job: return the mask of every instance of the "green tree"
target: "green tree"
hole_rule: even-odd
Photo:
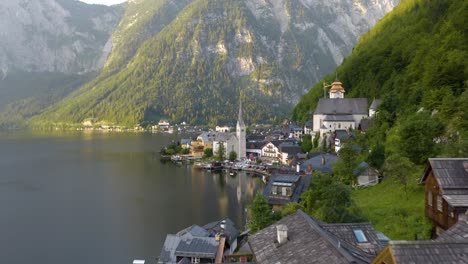
[[[425,163],[429,157],[435,156],[440,152],[434,140],[438,137],[442,135],[444,127],[440,122],[432,118],[429,113],[417,113],[409,116],[401,125],[399,134],[400,138],[400,151],[414,163],[421,164]]]
[[[255,233],[255,232],[264,228],[268,226],[274,222],[275,218],[270,207],[267,202],[267,200],[259,193],[257,193],[252,203],[249,207],[249,210],[251,218],[250,223],[248,223],[248,227]]]
[[[316,133],[313,140],[313,148],[315,149],[319,147],[320,133]]]
[[[385,161],[384,168],[384,176],[393,179],[403,186],[405,194],[406,200],[408,196],[407,188],[413,172],[414,166],[408,158],[398,155],[392,155]]]
[[[209,158],[213,156],[213,149],[211,148],[205,148],[204,151],[204,158]]]
[[[351,188],[338,181],[329,174],[321,173],[314,173],[314,180],[311,185],[310,189],[302,194],[302,204],[304,207],[306,212],[324,221],[331,223],[354,222],[364,221],[364,219],[358,211],[351,198]]]
[[[284,217],[291,214],[295,213],[298,209],[302,209],[303,211],[304,207],[299,203],[295,202],[293,203],[289,203],[285,205],[281,211],[281,217]]]
[[[307,134],[308,135],[304,135],[302,138],[301,144],[300,144],[302,152],[306,153],[307,152],[311,151],[312,147],[312,140],[311,135]]]
[[[222,141],[220,144],[219,142],[219,147],[217,153],[217,160],[221,161],[225,160],[225,156],[226,150],[224,146],[224,144]]]
[[[355,145],[350,141],[343,145],[338,154],[340,159],[333,163],[333,172],[336,178],[346,185],[350,185],[354,183],[356,179],[355,173],[358,168],[360,162],[357,157],[357,152],[355,149]]]
[[[237,156],[237,153],[235,151],[231,151],[229,154],[229,160],[232,161],[236,160]]]
[[[385,161],[385,147],[383,144],[379,143],[376,144],[376,145],[371,148],[368,156],[367,160],[370,166],[375,168],[379,170],[382,168]]]

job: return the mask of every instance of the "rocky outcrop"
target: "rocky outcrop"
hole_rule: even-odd
[[[123,12],[123,6],[115,6],[111,7],[96,5],[89,5],[75,0],[36,0],[32,1],[18,0],[1,0],[0,5],[0,77],[5,78],[9,71],[16,70],[38,72],[84,73],[98,70],[103,66],[112,48],[111,35]]]

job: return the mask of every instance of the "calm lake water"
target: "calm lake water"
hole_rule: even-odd
[[[192,224],[204,224],[228,216],[240,227],[245,223],[245,206],[251,202],[256,191],[264,188],[260,178],[253,178],[242,173],[234,177],[194,169],[190,166],[161,163],[157,151],[177,136],[169,135],[106,133],[64,133],[0,132],[0,263],[17,264],[36,263],[43,264],[62,263],[75,264],[96,263],[123,264],[132,263],[134,258],[146,259],[148,263],[155,263],[167,233],[174,233]]]

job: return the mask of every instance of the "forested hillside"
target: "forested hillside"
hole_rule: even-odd
[[[467,54],[467,32],[468,2],[461,0],[404,0],[369,32],[362,37],[350,56],[337,68],[335,72],[316,84],[299,102],[292,114],[295,120],[306,121],[318,100],[323,94],[322,83],[332,81],[337,74],[347,91],[346,97],[362,97],[383,99],[375,126],[368,136],[370,150],[385,150],[386,157],[395,154],[399,154],[410,159],[412,163],[420,164],[426,161],[427,157],[440,155],[449,156],[468,156],[468,127]]]
[[[126,12],[113,37],[115,47],[101,75],[64,100],[33,119],[35,124],[81,123],[86,120],[102,123],[131,126],[153,122],[165,117],[174,122],[184,121],[194,124],[212,124],[233,122],[240,98],[244,102],[246,119],[251,122],[274,120],[286,115],[304,92],[323,75],[333,70],[356,42],[359,35],[364,32],[396,4],[398,0],[360,1],[338,0],[333,3],[312,0],[302,1],[279,0],[271,3],[257,0],[233,1],[192,0],[188,1],[158,0],[141,0],[128,2]]]

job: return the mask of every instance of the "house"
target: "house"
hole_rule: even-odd
[[[301,148],[296,142],[292,142],[288,141],[289,142],[282,142],[278,147],[278,152],[280,153],[280,157],[281,163],[285,164],[289,164],[298,153],[301,153]]]
[[[300,169],[304,171],[308,175],[312,175],[313,171],[317,171],[325,173],[332,173],[333,171],[332,167],[332,163],[338,160],[338,158],[336,155],[325,153],[311,153],[308,155],[312,157],[307,160],[306,160],[300,164]]]
[[[468,209],[468,158],[430,158],[426,167],[419,181],[421,184],[425,184],[425,208],[426,216],[431,219],[436,227],[436,235],[440,235],[445,230],[456,224],[460,215],[465,213]]]
[[[333,134],[334,134],[334,138],[333,143],[334,141],[334,146],[335,152],[339,152],[339,150],[343,147],[344,143],[345,142],[351,138],[355,138],[356,136],[354,132],[346,130],[335,130]]]
[[[263,141],[248,141],[246,144],[246,150],[247,156],[252,158],[261,157],[262,153],[262,148],[265,144],[265,142]]]
[[[377,170],[371,167],[365,162],[361,162],[358,166],[358,167],[354,172],[355,177],[356,175],[356,187],[369,186],[375,185],[379,183],[379,174]]]
[[[231,127],[227,126],[216,126],[215,131],[217,132],[221,132],[226,133],[230,132]]]
[[[376,233],[372,226],[367,223],[343,224],[326,224],[306,214],[299,209],[297,212],[286,217],[274,224],[259,231],[255,234],[249,237],[248,242],[254,255],[255,263],[261,264],[268,263],[315,263],[319,264],[352,263],[370,263],[382,248]]]
[[[169,120],[163,119],[161,119],[158,123],[159,128],[163,129],[164,130],[169,128],[170,124],[168,121]]]
[[[181,139],[180,144],[183,149],[190,149],[192,141],[190,138],[186,138],[188,139]]]
[[[289,137],[291,138],[300,139],[304,133],[304,129],[301,127],[297,126],[293,126],[291,129],[290,135]]]
[[[280,156],[279,147],[279,145],[282,143],[279,141],[268,141],[267,143],[263,145],[261,152],[261,159],[267,162],[279,162],[281,158]]]
[[[202,227],[194,225],[182,230],[176,234],[168,234],[160,254],[158,263],[162,264],[189,263],[221,263],[225,255],[232,254],[237,246],[237,239],[239,232],[235,227],[233,222],[229,218],[208,224]]]
[[[304,134],[307,135],[309,134],[310,135],[314,136],[315,134],[313,132],[313,122],[309,120],[310,121],[306,121],[306,123],[304,125]]]
[[[267,199],[268,203],[272,206],[274,211],[282,209],[285,204],[294,202],[298,202],[301,194],[308,189],[311,181],[311,176],[309,175],[304,176],[294,175],[289,175],[275,174],[270,177],[270,179],[264,189],[263,196]]]

